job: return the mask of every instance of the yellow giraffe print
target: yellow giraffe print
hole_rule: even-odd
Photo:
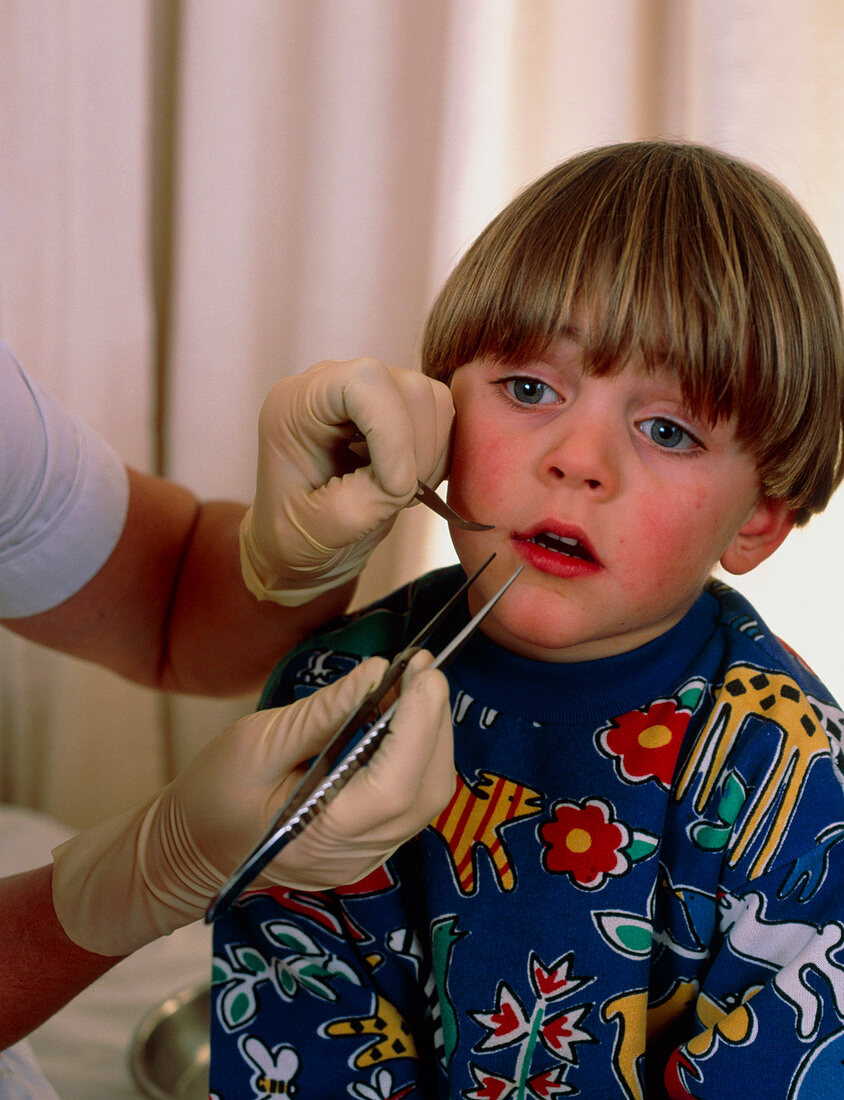
[[[604,1004],[601,1013],[602,1018],[607,1024],[617,1020],[617,1034],[613,1054],[613,1064],[618,1078],[628,1100],[644,1100],[644,1093],[637,1068],[640,1058],[644,1055],[647,1011],[647,990],[640,990],[617,996]]]
[[[721,1037],[729,1044],[740,1045],[753,1038],[756,1027],[755,1016],[747,1006],[747,1002],[760,990],[761,986],[751,986],[742,994],[741,1003],[729,1011],[703,993],[698,998],[696,1007],[698,1017],[703,1025],[703,1030],[691,1038],[686,1044],[686,1048],[691,1056],[698,1058],[705,1057],[715,1046]]]
[[[380,1065],[391,1059],[418,1057],[414,1041],[407,1024],[395,1006],[380,995],[376,995],[374,1012],[369,1017],[348,1017],[326,1024],[323,1029],[326,1036],[360,1037],[365,1043],[353,1060],[356,1068],[365,1069]]]
[[[613,1054],[613,1063],[616,1075],[627,1100],[646,1100],[639,1072],[640,1059],[645,1055],[646,1048],[686,1011],[694,1003],[698,988],[697,982],[679,979],[664,1000],[649,1007],[647,990],[635,990],[612,998],[601,1007],[601,1019],[608,1023],[616,1022],[617,1031]]]
[[[746,720],[754,715],[777,726],[780,736],[779,751],[770,772],[754,797],[744,821],[732,841],[728,854],[729,865],[735,866],[759,834],[764,841],[748,873],[751,879],[760,875],[769,867],[786,829],[806,775],[816,757],[830,754],[829,738],[818,723],[807,697],[792,677],[741,664],[731,668],[717,694],[709,721],[697,740],[680,776],[675,797],[678,802],[687,792],[698,774],[702,774],[703,781],[695,797],[694,808],[699,813],[703,812],[724,770],[730,751]],[[762,820],[773,807],[773,817],[762,835]]]

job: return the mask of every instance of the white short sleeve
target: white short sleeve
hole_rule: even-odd
[[[0,1099],[5,1100],[59,1100],[55,1091],[49,1084],[39,1069],[29,1044],[24,1041],[0,1053]]]
[[[21,617],[44,611],[66,600],[91,579],[110,556],[124,527],[128,504],[128,480],[124,462],[108,444],[73,416],[25,374],[6,346],[0,343],[0,619]]]

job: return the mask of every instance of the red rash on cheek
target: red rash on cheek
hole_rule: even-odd
[[[701,547],[693,532],[687,530],[667,502],[661,502],[640,510],[641,524],[637,533],[630,536],[628,540],[620,539],[618,545],[622,560],[629,557],[637,564],[623,579],[624,586],[632,591],[649,587],[653,576],[662,576],[666,586],[672,585],[675,578],[682,583],[683,579],[710,565],[701,561]],[[696,509],[705,508],[709,494],[703,491],[694,495],[693,504]]]
[[[507,461],[506,449],[496,446],[496,439],[486,439],[482,445],[469,433],[458,431],[455,440],[449,477],[449,494],[456,505],[464,501],[470,510],[486,504],[491,507],[507,495],[503,488],[507,482],[507,472],[513,465]]]

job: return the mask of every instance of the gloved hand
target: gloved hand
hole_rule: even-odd
[[[228,876],[256,844],[301,775],[305,761],[316,755],[367,691],[377,683],[387,664],[382,658],[370,658],[339,681],[287,707],[260,712],[244,718],[202,749],[182,774],[146,804],[78,835],[54,851],[53,900],[57,917],[72,941],[99,955],[123,955],[202,916]],[[398,846],[425,826],[447,804],[455,785],[447,682],[440,672],[427,668],[431,655],[423,651],[415,656],[403,678],[399,705],[389,734],[372,759],[255,881],[255,887],[272,882],[310,891],[358,881],[382,863]]]
[[[293,607],[358,576],[373,549],[388,532],[399,511],[413,499],[418,478],[435,486],[443,477],[447,465],[453,407],[448,387],[413,370],[392,368],[374,359],[320,362],[302,374],[281,380],[270,392],[260,413],[257,494],[240,528],[241,564],[246,585],[257,597]],[[363,433],[371,462],[356,469],[348,448],[354,425]]]

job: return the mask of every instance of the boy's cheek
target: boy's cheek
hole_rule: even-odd
[[[508,472],[513,472],[513,458],[494,436],[487,435],[482,441],[477,435],[458,429],[455,434],[449,478],[449,500],[457,508],[461,503],[470,508],[482,505],[492,508],[507,499]]]
[[[474,458],[469,462],[453,463],[449,478],[448,501],[455,509],[481,522],[497,523],[500,510],[507,500],[505,464],[490,456],[486,458]]]
[[[695,525],[682,522],[682,516],[674,517],[672,508],[657,507],[642,512],[639,524],[618,535],[617,550],[619,561],[626,562],[629,571],[625,581],[631,588],[650,587],[653,577],[660,577],[667,589],[679,582],[681,589],[685,582],[702,583],[720,555],[720,541],[709,525],[705,523],[700,529]]]

